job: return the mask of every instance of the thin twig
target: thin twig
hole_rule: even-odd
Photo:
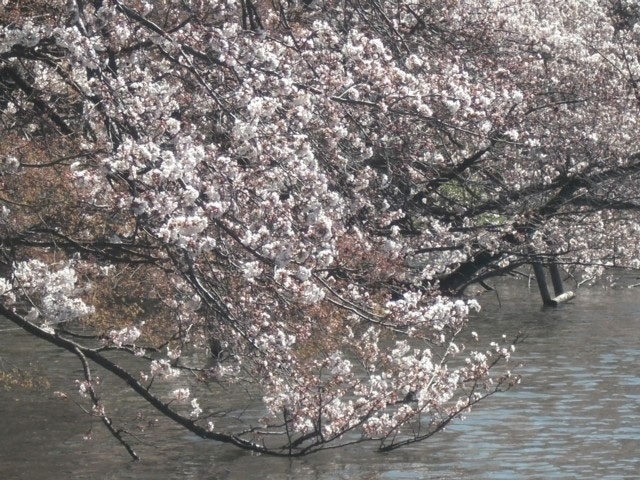
[[[93,411],[96,414],[100,417],[103,423],[114,437],[122,444],[134,461],[138,461],[139,457],[133,449],[122,436],[123,430],[116,430],[110,417],[107,416],[104,412],[104,406],[100,404],[100,401],[93,387],[93,382],[89,365],[87,359],[80,349],[76,347],[74,348],[74,352],[79,358],[82,364],[84,374],[87,384],[87,390],[94,406]]]

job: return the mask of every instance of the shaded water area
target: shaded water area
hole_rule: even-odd
[[[257,456],[223,445],[203,441],[165,420],[153,421],[153,412],[139,422],[151,423],[135,443],[143,461],[134,464],[99,423],[83,414],[72,401],[53,397],[53,390],[63,390],[75,398],[73,380],[82,377],[78,359],[12,328],[7,321],[0,319],[0,360],[5,368],[31,364],[51,381],[51,388],[35,391],[0,389],[0,479],[161,479],[365,479],[369,480],[414,479],[612,479],[640,478],[640,288],[581,288],[575,302],[556,309],[542,308],[536,289],[527,290],[526,282],[498,281],[501,309],[495,295],[488,293],[481,296],[482,312],[468,328],[479,333],[481,344],[522,331],[528,336],[514,354],[513,368],[524,376],[520,387],[494,397],[472,411],[464,421],[459,421],[426,442],[386,454],[374,453],[372,444],[291,460]],[[121,383],[106,379],[122,398],[107,405],[114,417],[123,412],[135,412],[142,406]],[[91,428],[91,440],[83,439]]]

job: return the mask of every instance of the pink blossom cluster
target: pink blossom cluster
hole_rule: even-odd
[[[503,343],[469,353],[459,336],[479,303],[462,295],[468,286],[541,259],[562,264],[573,273],[596,279],[607,266],[640,267],[639,212],[640,13],[633,2],[520,0],[356,2],[177,1],[105,0],[54,3],[42,14],[29,13],[0,27],[0,118],[8,133],[51,151],[52,137],[65,145],[65,153],[36,161],[18,148],[0,152],[0,182],[23,185],[35,168],[64,179],[76,209],[38,217],[28,202],[0,198],[0,246],[10,273],[0,279],[0,298],[6,306],[18,299],[29,305],[27,320],[55,325],[86,317],[95,310],[87,296],[95,281],[117,283],[142,268],[149,277],[146,314],[162,313],[165,343],[150,346],[138,327],[111,327],[101,333],[105,348],[136,351],[149,364],[143,375],[149,396],[156,377],[172,381],[186,368],[198,382],[249,392],[262,403],[260,424],[244,425],[230,443],[259,450],[253,439],[278,433],[287,445],[270,453],[303,454],[337,444],[376,439],[383,450],[427,438],[479,401],[517,381],[511,373],[491,373],[511,356],[512,346]],[[199,392],[182,424],[222,440],[222,426],[199,427],[203,412],[213,403]],[[191,390],[183,386],[157,395],[186,402]]]

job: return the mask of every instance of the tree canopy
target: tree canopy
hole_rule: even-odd
[[[292,456],[369,440],[386,451],[430,437],[476,403],[518,380],[501,366],[513,351],[510,342],[464,345],[458,338],[477,302],[462,295],[468,286],[535,261],[558,263],[570,272],[596,278],[607,266],[639,268],[639,204],[640,8],[633,0],[366,0],[155,0],[4,1],[0,9],[0,255],[0,313],[34,335],[78,355],[84,369],[81,390],[93,404],[93,411],[135,457],[128,437],[116,427],[92,377],[92,362],[121,378],[149,404],[197,435],[263,453]],[[247,404],[262,412],[253,419],[214,407],[232,392],[246,392]],[[141,374],[122,366],[139,361]]]

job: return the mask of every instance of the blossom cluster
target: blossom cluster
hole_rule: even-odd
[[[463,296],[466,287],[544,257],[564,264],[574,273],[596,278],[607,265],[639,268],[639,131],[640,16],[633,2],[513,0],[359,2],[243,2],[107,0],[96,2],[52,2],[41,15],[21,6],[19,19],[0,26],[1,67],[0,116],[9,140],[0,142],[0,182],[13,199],[0,198],[0,249],[9,273],[0,278],[0,297],[4,304],[28,301],[27,318],[55,324],[82,319],[96,310],[104,318],[117,309],[117,300],[91,306],[87,294],[106,284],[128,302],[136,293],[152,339],[162,338],[142,376],[155,388],[155,377],[174,382],[190,360],[208,356],[192,369],[199,381],[260,392],[263,433],[285,432],[301,438],[298,448],[318,449],[357,429],[367,438],[383,440],[415,436],[424,421],[432,431],[503,384],[510,375],[493,380],[491,370],[512,355],[509,345],[468,353],[458,337],[480,304]],[[146,352],[140,322],[102,326],[101,337],[109,348]],[[162,394],[191,405],[190,420],[201,418],[206,402],[182,385]],[[131,293],[118,286],[131,278]],[[242,435],[260,436],[252,425]]]

